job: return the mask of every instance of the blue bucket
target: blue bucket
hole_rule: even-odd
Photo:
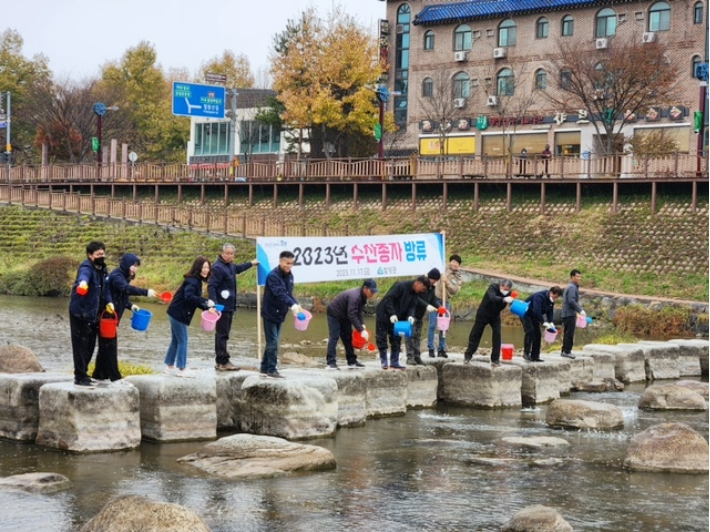
[[[412,325],[407,321],[399,321],[394,324],[394,334],[397,335],[403,336],[406,338],[412,337]]]
[[[132,314],[131,325],[132,328],[138,331],[146,331],[149,325],[152,315],[150,311],[144,309],[140,309]]]
[[[515,299],[510,306],[510,312],[519,317],[523,317],[527,311],[530,303]]]

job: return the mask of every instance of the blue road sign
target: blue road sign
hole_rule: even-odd
[[[225,88],[220,86],[196,84],[185,82],[173,82],[173,96],[172,111],[174,115],[187,116],[217,118],[221,119],[225,117]]]

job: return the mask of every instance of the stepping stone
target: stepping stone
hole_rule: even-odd
[[[590,344],[584,346],[583,352],[605,352],[613,354],[615,358],[615,377],[621,381],[626,383],[633,382],[642,382],[646,380],[645,357],[643,350],[634,344],[622,345]]]
[[[492,368],[490,363],[473,360],[469,365],[458,363],[447,363],[441,368],[440,391],[441,400],[450,404],[488,408],[495,408],[518,407],[522,406],[521,391],[523,371],[519,365],[513,364],[506,364],[496,368]]]

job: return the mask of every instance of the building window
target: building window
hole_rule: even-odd
[[[452,81],[452,97],[456,99],[457,98],[461,98],[468,99],[470,96],[470,76],[464,72],[460,72],[455,74]]]
[[[598,13],[596,18],[595,37],[600,38],[614,36],[616,32],[617,19],[615,11],[610,8],[605,8]]]
[[[564,90],[569,90],[572,85],[572,71],[567,68],[563,68],[560,72],[560,87]]]
[[[545,90],[547,87],[547,74],[545,70],[540,69],[535,72],[535,90]]]
[[[406,4],[402,4],[397,11],[397,34],[395,44],[395,70],[394,91],[401,93],[394,98],[394,115],[395,123],[401,128],[406,129],[408,110],[408,84],[409,62],[410,36],[411,8]]]
[[[195,123],[195,137],[194,156],[213,155],[229,155],[229,122],[211,122],[209,123]]]
[[[548,37],[549,31],[549,22],[547,18],[541,17],[536,24],[536,38],[540,39],[544,39]]]
[[[467,51],[472,49],[472,31],[469,25],[460,25],[455,29],[454,34],[454,51]]]
[[[563,17],[562,22],[562,27],[561,36],[572,36],[574,33],[574,18],[568,14],[567,16]]]
[[[499,27],[498,40],[498,47],[506,47],[515,46],[517,37],[516,33],[516,25],[514,21],[509,19],[502,22]]]
[[[703,3],[701,2],[697,2],[694,6],[694,23],[697,24],[703,24],[704,22],[703,11]]]
[[[514,75],[512,70],[508,68],[503,68],[499,73],[497,77],[497,94],[500,96],[513,96],[515,88],[514,83]]]
[[[650,8],[649,15],[649,22],[648,31],[652,32],[661,31],[668,31],[670,27],[671,12],[669,3],[663,2],[657,2]]]
[[[696,55],[694,55],[692,59],[691,72],[691,77],[695,78],[695,74],[697,66],[701,64],[701,60],[700,56]]]
[[[424,37],[424,50],[433,50],[435,45],[435,35],[433,31],[430,30],[425,32]]]
[[[241,152],[246,154],[269,153],[279,153],[281,132],[279,128],[269,124],[265,124],[252,120],[247,121],[242,121],[240,127],[240,136],[241,143],[240,148]]]
[[[433,96],[433,82],[432,78],[425,78],[422,83],[422,97],[428,98]]]

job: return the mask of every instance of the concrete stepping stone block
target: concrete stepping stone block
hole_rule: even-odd
[[[584,346],[583,352],[605,352],[612,353],[615,358],[615,377],[619,380],[626,383],[633,382],[641,382],[646,380],[645,357],[642,349],[634,344],[626,345],[628,346],[599,344],[589,344]]]
[[[583,356],[586,357],[590,357],[593,361],[593,379],[598,380],[615,379],[615,366],[616,358],[612,353],[599,351],[593,351],[584,349]]]
[[[680,348],[676,345],[668,342],[654,341],[642,341],[635,344],[618,344],[622,346],[638,346],[643,350],[645,361],[646,380],[673,379],[678,379],[680,375],[678,364]]]
[[[570,383],[570,367],[569,363],[555,360],[552,357],[546,356],[545,361],[540,363],[521,360],[513,362],[521,367],[522,371],[521,393],[522,403],[525,406],[533,406],[539,404],[543,404],[560,398],[560,380]]]
[[[217,413],[216,406],[217,398],[215,377],[182,378],[157,375],[141,375],[126,378],[140,391],[140,422],[142,437],[146,439],[165,442],[172,441],[194,441],[214,439],[217,437]]]
[[[467,365],[456,363],[445,364],[441,369],[440,399],[447,403],[459,405],[486,408],[495,408],[518,407],[522,406],[521,392],[522,382],[522,370],[518,364],[506,364],[493,369],[489,363],[485,362],[474,361]]]
[[[38,446],[77,452],[117,451],[138,448],[141,440],[139,392],[137,388],[126,386],[111,386],[92,388],[79,388],[70,383],[51,383],[41,386],[39,396],[39,424],[37,437],[35,441]]]
[[[408,379],[406,407],[414,409],[433,408],[437,404],[438,388],[438,373],[435,367],[429,366],[408,366],[405,373]]]
[[[216,401],[217,423],[217,430],[239,430],[241,413],[243,406],[243,400],[241,390],[243,382],[249,377],[259,375],[254,371],[246,371],[242,370],[237,372],[232,371],[216,373]]]
[[[366,369],[365,373],[366,391],[366,405],[368,417],[376,418],[392,416],[405,415],[407,408],[407,402],[409,378],[406,374],[406,370],[398,370]]]
[[[669,342],[680,347],[679,358],[679,370],[681,376],[698,376],[696,375],[708,376],[708,356],[710,349],[710,341],[701,339],[674,339]]]
[[[67,374],[53,373],[26,373],[24,374],[0,374],[0,437],[11,440],[32,442],[36,439],[39,425],[39,391],[42,386],[49,383],[64,382],[73,383],[73,377]]]

